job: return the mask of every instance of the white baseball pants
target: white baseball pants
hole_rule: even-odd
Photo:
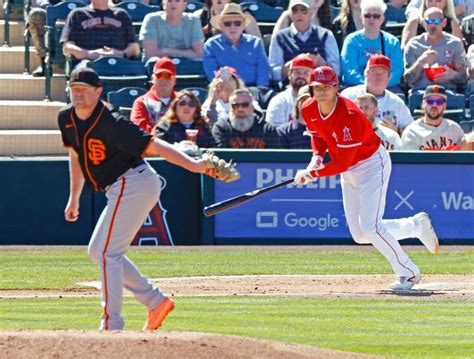
[[[129,170],[110,186],[106,192],[107,204],[102,213],[89,243],[88,252],[91,259],[100,266],[102,281],[102,301],[103,313],[101,319],[100,330],[120,330],[124,328],[124,321],[121,314],[123,295],[123,287],[132,292],[137,300],[143,304],[150,310],[158,306],[165,297],[158,288],[154,287],[148,279],[142,275],[125,254],[149,212],[158,201],[161,189],[160,179],[154,170],[146,163]]]
[[[359,164],[352,167],[341,175],[341,182],[344,208],[347,222],[353,239],[358,243],[362,244],[371,243],[389,261],[393,271],[397,276],[411,277],[420,273],[419,269],[410,259],[400,246],[398,240],[409,238],[418,237],[422,228],[416,223],[413,217],[389,220],[383,220],[388,184],[392,166],[390,156],[382,145],[378,150],[368,159]]]

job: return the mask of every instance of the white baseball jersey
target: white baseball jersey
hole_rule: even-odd
[[[375,130],[375,133],[379,136],[381,140],[381,144],[388,150],[400,150],[401,146],[401,139],[398,133],[390,128],[380,125],[382,126],[378,126]]]
[[[386,89],[383,96],[377,96],[378,108],[378,112],[375,119],[375,123],[378,125],[385,116],[386,118],[388,112],[393,112],[393,118],[392,122],[399,128],[405,128],[414,121],[408,108],[403,100],[398,95]],[[341,95],[346,97],[354,101],[359,96],[367,93],[366,84],[356,85],[358,86],[349,87],[342,91]]]
[[[427,125],[420,118],[414,122],[405,129],[402,135],[402,150],[409,151],[431,149],[441,149],[445,147],[460,144],[464,136],[464,133],[461,127],[455,122],[451,120],[443,118],[440,125],[438,127]]]
[[[279,125],[288,122],[290,119],[293,108],[297,98],[296,96],[293,96],[291,87],[288,87],[287,89],[281,92],[272,98],[269,103],[266,113],[266,121],[275,125]]]

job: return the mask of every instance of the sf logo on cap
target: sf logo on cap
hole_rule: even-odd
[[[92,138],[88,140],[88,146],[87,146],[89,151],[88,156],[94,165],[99,165],[106,157],[105,152],[106,148],[104,144],[101,140],[97,139],[92,139]]]

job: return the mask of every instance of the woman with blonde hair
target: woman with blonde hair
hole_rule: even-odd
[[[453,0],[423,0],[419,9],[419,16],[412,16],[407,22],[403,30],[401,44],[402,48],[404,48],[410,39],[424,32],[425,31],[421,24],[423,15],[428,8],[436,7],[443,11],[444,15],[447,20],[446,27],[442,30],[457,37],[462,41],[463,37],[459,22],[456,18]]]
[[[215,76],[208,86],[208,95],[202,106],[201,114],[212,124],[216,123],[219,115],[228,114],[231,108],[229,101],[230,94],[237,89],[242,89],[246,88],[245,84],[239,77],[236,70],[229,66],[224,66],[218,70]],[[255,100],[253,106],[258,110],[261,111],[260,107]]]
[[[187,145],[193,145],[188,142],[194,142],[199,147],[215,147],[215,142],[211,133],[210,126],[206,120],[201,114],[201,105],[198,97],[191,92],[185,90],[178,93],[165,114],[156,125],[152,132],[157,137],[170,143],[177,143]],[[197,130],[197,133],[190,135],[191,132],[186,130]]]
[[[361,0],[342,0],[341,8],[338,16],[334,20],[333,26],[334,32],[339,48],[342,49],[342,45],[344,40],[347,35],[355,31],[360,30],[363,28],[361,17],[361,10],[360,6]]]

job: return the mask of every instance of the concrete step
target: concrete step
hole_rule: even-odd
[[[0,47],[0,73],[9,74],[22,74],[24,71],[24,60],[25,50],[24,46],[15,46],[13,47]],[[30,65],[29,67],[30,73],[36,69],[40,62],[36,56],[36,51],[34,47],[30,47]]]
[[[68,153],[62,145],[61,135],[59,130],[0,130],[0,156],[21,156],[44,155],[62,155]]]
[[[58,111],[67,103],[60,102],[38,101],[17,101],[5,100],[0,102],[0,130],[17,130],[24,129],[47,130],[58,130],[57,119]]]
[[[24,46],[24,39],[23,35],[24,25],[24,21],[18,20],[10,20],[9,25],[10,23],[9,30],[10,30],[9,43],[10,46]],[[0,45],[4,45],[4,38],[5,20],[1,19],[0,22]]]
[[[45,85],[45,78],[35,78],[31,75],[15,74],[0,74],[0,100],[29,100],[40,101],[44,99]],[[51,80],[51,100],[56,101],[66,102],[65,86],[66,82],[65,76],[60,74],[55,74]]]

